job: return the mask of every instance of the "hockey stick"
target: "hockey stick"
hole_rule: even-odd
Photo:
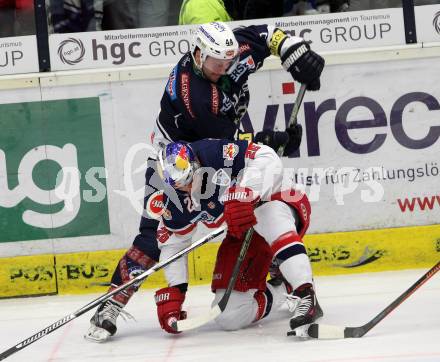
[[[108,299],[112,296],[136,283],[140,282],[155,272],[165,267],[179,258],[187,254],[198,247],[217,237],[225,231],[226,226],[222,226],[208,234],[203,238],[193,243],[186,248],[175,254],[168,259],[158,263],[151,268],[124,284],[94,300],[73,313],[68,315],[36,333],[30,337],[22,341],[16,345],[8,349],[0,354],[0,361],[28,346],[34,342],[51,333],[57,329],[90,310]]]
[[[298,92],[290,118],[288,123],[287,128],[291,127],[297,124],[297,117],[305,94],[306,88],[306,84],[301,84],[301,86]],[[279,148],[277,152],[278,156],[282,158],[286,144],[282,144]]]
[[[235,264],[225,293],[221,299],[218,304],[211,308],[209,312],[203,315],[194,318],[181,320],[172,323],[171,327],[177,331],[184,331],[193,329],[201,326],[216,318],[218,316],[224,311],[226,307],[239,273],[240,268],[244,259],[251,241],[253,233],[253,228],[250,228],[247,232],[244,239],[239,255]]]
[[[348,327],[320,324],[311,324],[305,332],[305,337],[310,337],[320,339],[330,339],[353,338],[359,338],[363,336],[374,327],[409,297],[439,271],[440,271],[440,261],[428,271],[410,287],[375,317],[367,323],[358,327]],[[299,335],[294,331],[290,331],[287,335]]]

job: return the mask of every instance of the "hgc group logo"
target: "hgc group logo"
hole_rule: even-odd
[[[440,11],[439,11],[434,15],[433,24],[433,25],[437,33],[440,35]]]
[[[58,55],[60,59],[64,64],[73,65],[80,63],[83,59],[85,54],[85,49],[84,45],[81,40],[73,38],[64,39],[60,44],[58,48]]]

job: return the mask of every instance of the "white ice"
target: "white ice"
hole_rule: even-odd
[[[135,295],[127,308],[137,321],[118,320],[118,332],[109,343],[98,344],[83,340],[83,334],[87,330],[92,312],[87,313],[7,358],[7,361],[93,361],[166,362],[183,361],[270,362],[274,361],[325,362],[371,361],[378,362],[427,362],[440,361],[440,273],[430,280],[367,334],[359,339],[325,340],[300,340],[294,337],[287,337],[288,316],[282,314],[274,319],[260,322],[247,329],[234,332],[220,331],[213,322],[198,329],[177,336],[164,333],[158,325],[153,297],[154,290],[143,291]],[[356,326],[364,324],[376,315],[419,278],[427,270],[409,270],[403,271],[324,277],[316,278],[318,297],[325,314],[321,322],[346,326]],[[0,353],[93,300],[97,295],[58,296],[18,299],[0,300]],[[212,296],[207,286],[191,287],[184,305],[189,314],[198,315],[208,310]]]

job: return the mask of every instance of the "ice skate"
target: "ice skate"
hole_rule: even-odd
[[[293,331],[299,327],[313,323],[317,319],[323,316],[323,312],[316,298],[315,292],[311,284],[306,284],[296,289],[293,293],[289,298],[291,303],[289,309],[293,311],[293,315],[290,320],[290,327]]]
[[[107,340],[116,333],[117,329],[116,324],[116,319],[120,314],[129,318],[133,318],[131,315],[121,309],[125,306],[124,305],[113,300],[108,300],[101,304],[90,321],[91,324],[88,331],[84,337],[89,340],[95,342],[103,342]]]

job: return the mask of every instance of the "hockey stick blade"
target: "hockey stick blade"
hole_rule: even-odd
[[[112,296],[134,284],[142,281],[155,272],[161,269],[200,246],[221,235],[226,230],[226,226],[222,226],[206,235],[206,236],[193,243],[186,248],[175,254],[166,260],[159,262],[151,268],[140,274],[128,282],[101,296],[84,306],[72,314],[68,315],[38,332],[33,335],[1,353],[0,354],[0,361],[19,351],[47,335],[83,314],[89,311]]]
[[[346,327],[333,325],[321,324],[314,323],[307,326],[299,327],[296,329],[287,333],[288,336],[309,337],[319,339],[332,339],[355,338],[362,337],[366,332],[360,327]],[[362,335],[359,333],[363,333]]]
[[[200,316],[189,319],[180,320],[172,323],[172,327],[177,331],[184,331],[194,329],[206,324],[210,321],[215,319],[220,315],[222,311],[219,306],[220,305],[216,305],[210,309],[208,313],[200,315]]]
[[[219,303],[210,309],[209,312],[201,316],[188,319],[180,320],[172,323],[171,326],[175,331],[179,332],[194,329],[199,327],[205,324],[219,316],[225,309],[234,286],[239,273],[240,268],[244,259],[251,241],[253,233],[253,227],[247,231],[241,249],[233,270],[226,290],[224,294]]]
[[[439,261],[409,288],[397,298],[374,318],[364,325],[357,327],[347,327],[313,323],[307,328],[304,335],[293,331],[288,332],[288,335],[303,336],[319,339],[331,339],[354,338],[359,338],[363,336],[374,327],[423,285],[439,271],[440,271],[440,261]]]

